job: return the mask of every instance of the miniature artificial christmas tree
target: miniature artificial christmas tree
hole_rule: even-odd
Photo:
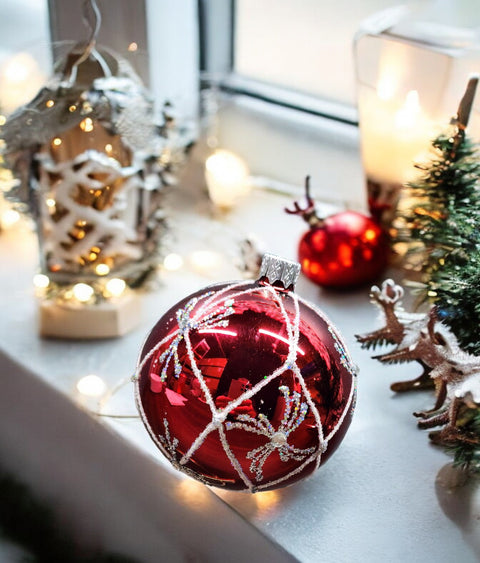
[[[477,226],[480,220],[480,192],[477,187],[480,174],[480,156],[477,145],[467,137],[466,129],[479,77],[472,77],[469,81],[465,94],[461,100],[456,118],[452,119],[449,129],[432,141],[433,158],[428,164],[416,166],[424,172],[418,180],[408,186],[411,198],[399,213],[395,242],[407,243],[407,262],[416,266],[421,275],[418,287],[422,301],[427,300],[437,306],[438,315],[453,330],[460,344],[465,350],[476,354],[480,353],[480,339],[477,335],[480,313],[478,289],[480,258],[480,231]]]

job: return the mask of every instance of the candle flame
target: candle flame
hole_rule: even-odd
[[[418,91],[412,90],[407,93],[404,104],[402,106],[395,115],[395,126],[399,129],[410,129],[415,126],[421,113],[421,109]]]

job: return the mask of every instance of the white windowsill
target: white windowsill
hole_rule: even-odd
[[[297,243],[306,227],[299,218],[286,215],[282,209],[293,201],[289,195],[258,189],[230,215],[213,215],[200,186],[199,168],[194,156],[180,186],[169,198],[172,232],[171,250],[188,257],[196,249],[216,250],[224,259],[217,269],[201,274],[187,263],[181,271],[163,275],[163,287],[143,297],[143,323],[137,330],[118,340],[82,342],[39,339],[36,328],[36,306],[30,281],[38,263],[35,236],[25,232],[1,233],[0,322],[0,455],[18,475],[57,503],[66,521],[73,523],[81,538],[137,557],[142,561],[227,561],[378,562],[428,561],[474,563],[480,554],[480,494],[465,490],[452,493],[435,483],[437,474],[450,460],[441,450],[429,446],[427,433],[417,430],[411,412],[431,406],[432,398],[428,393],[392,397],[388,384],[415,375],[415,366],[383,367],[355,342],[354,334],[370,331],[377,324],[377,313],[368,300],[368,287],[344,294],[323,291],[301,276],[296,292],[321,307],[344,334],[351,353],[360,368],[357,410],[347,436],[335,455],[309,479],[278,492],[259,495],[219,492],[195,483],[178,474],[163,461],[139,420],[96,419],[73,404],[75,382],[82,376],[93,372],[105,379],[110,389],[132,374],[143,339],[159,317],[179,299],[210,283],[240,277],[234,264],[238,242],[253,231],[269,251],[295,260]],[[363,182],[358,151],[332,132],[325,133],[323,150],[319,134],[298,127],[297,137],[302,148],[292,149],[280,122],[266,120],[254,129],[261,147],[267,138],[277,139],[278,162],[284,161],[283,148],[316,155],[313,174],[326,195],[343,186],[355,186],[356,200],[360,205]],[[132,384],[126,384],[109,402],[104,411],[115,414],[135,413]],[[300,185],[306,172],[290,155],[291,176],[278,175],[285,184]],[[244,131],[255,121],[255,109],[243,114]],[[227,130],[233,140],[233,124],[243,121],[230,114]]]

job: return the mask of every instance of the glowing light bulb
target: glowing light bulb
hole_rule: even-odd
[[[118,297],[125,291],[126,287],[126,283],[123,279],[117,278],[112,278],[106,284],[105,288],[109,295],[113,297]]]
[[[194,269],[199,273],[207,274],[216,269],[221,265],[221,256],[216,252],[208,250],[199,250],[193,252],[190,257],[190,261]]]
[[[163,265],[166,270],[170,271],[174,271],[180,269],[183,265],[183,257],[178,254],[174,253],[170,253],[164,258]]]
[[[89,117],[84,118],[80,123],[80,128],[85,132],[89,132],[93,131],[94,127],[93,120]]]
[[[82,302],[86,302],[90,300],[94,293],[94,289],[90,285],[83,283],[78,283],[73,286],[72,291],[73,295],[78,301]]]
[[[35,287],[39,289],[43,289],[48,287],[50,283],[50,280],[48,276],[44,274],[36,274],[33,278],[33,283]]]
[[[214,204],[221,208],[230,208],[242,197],[246,195],[250,189],[250,185],[248,179],[249,171],[244,161],[234,154],[225,150],[218,150],[206,160],[205,167],[205,176],[210,198]]]
[[[10,114],[16,108],[32,99],[36,94],[41,86],[45,81],[45,77],[38,63],[33,56],[25,52],[20,52],[3,60],[0,66],[0,104],[3,110],[6,114]]]
[[[6,228],[13,226],[16,222],[18,222],[20,218],[20,214],[15,210],[11,209],[7,209],[7,210],[3,212],[1,219],[2,226]]]
[[[62,144],[62,140],[58,137],[53,139],[52,144],[57,147],[61,145]]]
[[[101,276],[105,276],[106,275],[110,272],[110,268],[107,264],[101,263],[95,267],[95,271],[97,275]]]
[[[103,379],[98,376],[94,374],[89,375],[85,376],[78,380],[76,386],[77,391],[81,394],[90,397],[99,397],[105,393],[107,387]]]

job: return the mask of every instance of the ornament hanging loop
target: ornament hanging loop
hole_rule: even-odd
[[[293,291],[300,272],[301,267],[299,263],[282,258],[273,254],[265,253],[262,260],[259,276],[259,282],[268,284],[276,287],[282,290]]]
[[[96,49],[96,45],[102,19],[96,0],[84,0],[82,7],[82,13],[83,21],[90,31],[90,35],[80,55],[73,63],[70,68],[69,75],[65,77],[66,86],[72,86],[76,80],[79,66],[93,56],[100,65],[105,76],[111,76],[111,72],[107,63]]]

